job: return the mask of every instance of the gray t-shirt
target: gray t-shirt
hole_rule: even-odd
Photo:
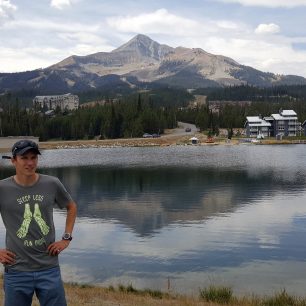
[[[9,267],[21,271],[36,271],[50,268],[58,265],[58,257],[49,255],[46,248],[55,241],[55,232],[53,218],[53,209],[55,205],[62,209],[66,207],[68,203],[73,200],[58,178],[46,175],[39,174],[39,179],[34,185],[25,187],[18,185],[12,177],[0,181],[0,211],[6,230],[6,248],[16,254],[16,263]]]

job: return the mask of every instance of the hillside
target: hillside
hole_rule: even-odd
[[[247,66],[242,65],[230,58],[219,55],[211,54],[199,48],[191,48],[181,47],[173,48],[156,42],[144,35],[139,34],[118,48],[110,52],[100,52],[85,56],[71,56],[47,68],[38,70],[16,73],[0,73],[0,93],[4,91],[33,90],[42,94],[77,92],[94,89],[118,88],[123,89],[138,89],[163,86],[190,88],[217,87],[246,84],[257,86],[266,87],[279,85],[306,84],[306,79],[300,76],[288,75],[276,75],[272,73],[263,72]]]

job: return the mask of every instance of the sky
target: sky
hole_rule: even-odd
[[[17,72],[45,68],[72,55],[87,55],[99,52],[109,52],[117,48],[138,34],[144,34],[159,43],[175,47],[201,48],[209,53],[227,56],[242,64],[267,72],[306,76],[306,0],[171,0],[144,1],[132,0],[0,0],[0,72]]]

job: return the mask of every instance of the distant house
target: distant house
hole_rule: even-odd
[[[298,122],[298,118],[296,112],[292,110],[280,110],[279,114],[270,114],[273,119],[272,124],[273,122],[273,133],[271,136],[283,135],[284,136],[297,136],[297,135],[299,131],[300,123]]]
[[[279,136],[297,136],[301,129],[301,124],[298,120],[297,113],[293,110],[280,110],[278,114],[271,114],[270,116],[262,118],[258,116],[247,117],[247,120],[245,124],[246,134],[247,137],[258,137],[259,134],[265,137],[270,136],[274,137]]]
[[[33,100],[34,107],[36,107],[49,110],[54,110],[59,107],[62,111],[67,110],[73,110],[78,109],[79,105],[79,99],[77,95],[73,95],[70,93],[61,95],[39,96],[36,96]]]
[[[247,137],[256,137],[256,138],[261,136],[265,137],[269,137],[270,136],[270,132],[271,124],[260,117],[258,116],[248,116],[245,124],[246,134]]]

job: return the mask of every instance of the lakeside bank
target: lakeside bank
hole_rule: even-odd
[[[66,140],[53,141],[39,142],[39,146],[42,150],[55,149],[83,148],[116,147],[141,147],[164,146],[187,145],[191,145],[190,137],[192,136],[188,135],[183,136],[181,135],[165,135],[165,136],[154,138],[122,138],[118,139],[90,140]],[[213,143],[205,143],[207,137],[201,134],[196,136],[199,140],[199,145],[213,145],[217,144],[226,143],[225,141],[220,141]],[[7,141],[7,145],[4,144],[0,149],[0,152],[9,152],[11,148],[11,143]],[[235,140],[230,143],[232,144],[236,144],[239,142]]]
[[[95,306],[222,306],[226,305],[231,306],[302,306],[306,305],[306,298],[302,298],[289,295],[284,289],[273,296],[261,296],[252,295],[241,297],[236,297],[232,295],[232,289],[225,287],[216,287],[212,286],[199,291],[199,296],[190,296],[171,293],[165,293],[148,289],[138,290],[130,286],[126,287],[119,285],[116,289],[112,286],[107,288],[88,285],[65,283],[65,288],[67,303],[70,306],[92,305]],[[0,292],[0,303],[3,304],[4,298],[4,293],[2,289]],[[39,306],[38,299],[34,296],[32,306]],[[1,275],[0,286],[3,287],[3,275]]]
[[[201,133],[189,134],[181,135],[183,134],[173,134],[169,131],[167,134],[154,138],[130,138],[108,139],[76,140],[43,141],[38,143],[42,150],[57,149],[70,149],[116,147],[141,147],[166,146],[189,145],[207,146],[218,145],[224,145],[228,146],[237,145],[273,145],[306,144],[306,140],[290,140],[286,139],[282,140],[277,140],[272,138],[260,140],[253,139],[253,140],[241,138],[234,138],[230,140],[223,138],[216,138],[211,141],[207,141],[207,136]],[[10,151],[12,144],[11,138],[7,138],[7,142],[3,137],[0,149],[0,153],[8,152]],[[192,144],[191,137],[196,137],[198,140],[197,144]]]

